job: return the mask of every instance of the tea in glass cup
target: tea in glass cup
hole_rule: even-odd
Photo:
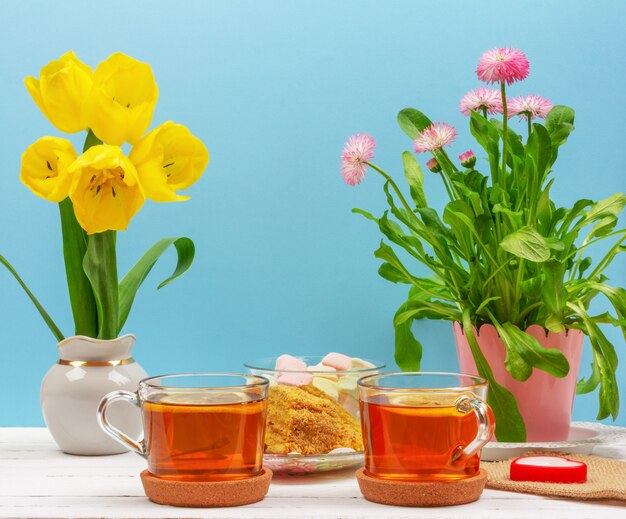
[[[180,481],[222,481],[250,478],[260,473],[262,469],[267,401],[268,380],[262,377],[250,375],[208,373],[159,376],[141,380],[137,393],[117,391],[110,393],[102,400],[98,412],[101,427],[115,439],[147,459],[149,472],[156,477]],[[107,420],[106,411],[109,404],[119,399],[128,401],[141,408],[145,438],[138,442],[130,438]]]
[[[370,476],[383,479],[402,481],[433,482],[453,481],[473,477],[479,473],[480,450],[492,437],[494,423],[493,414],[486,402],[488,385],[485,379],[464,374],[406,372],[372,375],[359,380],[359,391],[362,429],[365,455],[365,473]]]

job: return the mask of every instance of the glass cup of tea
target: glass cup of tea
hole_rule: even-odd
[[[487,381],[479,377],[461,374],[443,373],[397,372],[363,377],[358,382],[365,457],[365,473],[370,476],[388,480],[422,482],[448,482],[478,476],[481,449],[491,438],[494,426],[493,412],[486,403],[488,387]]]
[[[200,373],[151,377],[142,380],[136,393],[120,390],[112,392],[105,396],[99,405],[98,418],[101,427],[115,440],[147,459],[149,473],[160,478],[181,481],[224,481],[250,478],[261,473],[262,469],[267,401],[269,381],[264,377],[239,374]],[[110,404],[119,400],[130,402],[141,409],[144,434],[141,440],[132,439],[108,420],[107,411]]]

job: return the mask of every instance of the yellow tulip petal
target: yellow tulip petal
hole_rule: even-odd
[[[133,216],[138,212],[145,200],[144,192],[138,181],[136,169],[118,146],[98,145],[92,147],[74,161],[69,170],[73,175],[70,193],[77,220],[89,235],[108,230],[125,230]]]
[[[176,194],[176,191],[186,189],[200,178],[209,161],[209,154],[203,143],[191,134],[187,127],[168,121],[153,130],[141,139],[131,150],[130,158],[137,169],[139,177],[147,197],[157,202],[180,201],[189,198]]]
[[[38,80],[33,77],[29,77],[25,79],[26,86],[32,98],[51,123],[60,130],[67,133],[74,133],[87,128],[85,116],[85,105],[92,87],[92,73],[90,68],[79,60],[72,51],[70,51],[42,68]]]
[[[89,126],[100,139],[109,144],[121,145],[125,142],[136,142],[149,127],[158,97],[158,89],[150,66],[121,53],[115,53],[97,66],[94,75],[93,88],[87,108],[87,121]]]
[[[67,169],[76,158],[76,153],[71,142],[65,139],[54,137],[43,137],[27,148],[22,157],[20,180],[38,196],[53,202],[59,202],[65,199],[68,195],[71,182],[71,175]]]
[[[40,81],[33,76],[25,78],[25,85],[29,93],[41,111],[45,114],[46,109],[41,95],[40,86]]]

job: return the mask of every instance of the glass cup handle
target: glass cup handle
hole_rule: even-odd
[[[103,430],[116,441],[145,458],[146,457],[145,444],[144,440],[136,441],[131,438],[109,422],[106,413],[109,404],[117,400],[123,400],[131,403],[137,407],[140,407],[136,393],[123,390],[118,390],[107,394],[101,401],[98,408],[97,415],[98,423]]]
[[[462,450],[463,456],[472,456],[490,440],[493,433],[494,424],[491,417],[487,404],[478,398],[468,397],[463,397],[455,404],[458,411],[465,413],[474,412],[478,421],[478,429],[477,434],[473,441]]]

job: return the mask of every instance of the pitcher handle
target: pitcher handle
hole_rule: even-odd
[[[122,400],[131,403],[137,407],[140,407],[137,395],[138,394],[123,390],[119,390],[108,393],[102,400],[99,405],[97,413],[97,419],[100,426],[104,431],[116,441],[145,458],[146,456],[145,444],[144,440],[136,441],[128,436],[122,431],[110,423],[106,414],[109,404],[117,400]]]
[[[466,456],[472,456],[486,444],[490,440],[493,433],[494,424],[489,407],[484,401],[474,397],[466,396],[457,401],[456,406],[457,410],[464,413],[474,412],[477,418],[478,424],[478,428],[476,436],[473,441],[462,450],[462,454]]]

